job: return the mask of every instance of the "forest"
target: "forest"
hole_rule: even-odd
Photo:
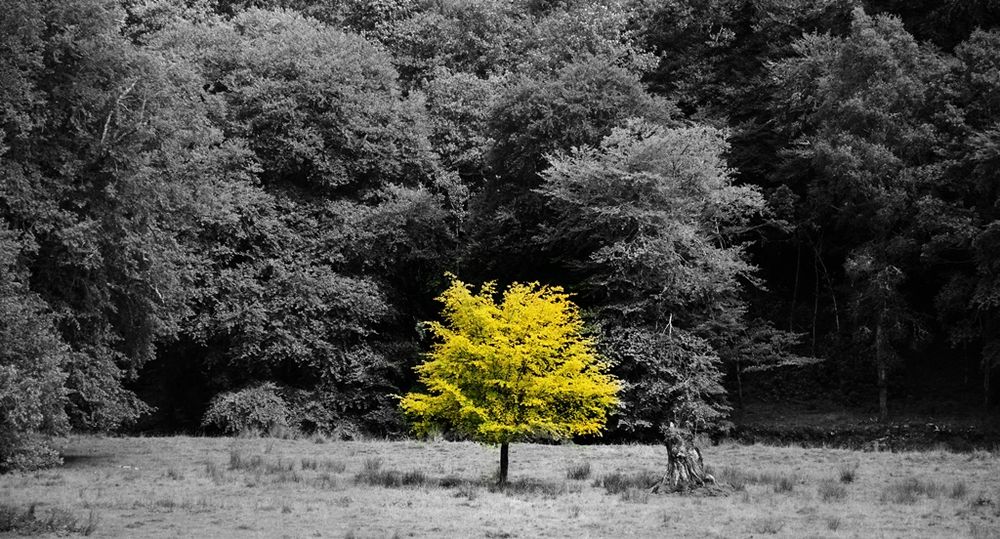
[[[0,469],[34,468],[58,458],[44,436],[69,432],[235,433],[242,428],[278,424],[306,432],[399,436],[409,432],[398,398],[419,385],[415,370],[435,338],[424,323],[440,319],[440,296],[453,277],[472,284],[540,283],[564,288],[580,308],[586,328],[623,388],[604,437],[619,440],[654,440],[671,421],[701,432],[725,432],[746,398],[825,398],[886,419],[909,399],[955,401],[965,410],[997,409],[1000,344],[1000,5],[987,0],[12,0],[0,15]]]

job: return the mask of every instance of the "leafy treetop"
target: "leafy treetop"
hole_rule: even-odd
[[[515,283],[504,292],[502,302],[495,303],[495,283],[485,283],[476,294],[466,284],[452,277],[451,286],[437,299],[444,304],[444,322],[432,322],[427,325],[438,340],[425,363],[416,368],[429,393],[409,393],[400,403],[419,433],[427,433],[445,424],[484,442],[502,444],[529,436],[546,436],[562,440],[574,435],[597,434],[603,429],[609,411],[616,406],[619,382],[607,373],[608,365],[595,355],[593,339],[583,336],[583,323],[578,310],[561,288]]]

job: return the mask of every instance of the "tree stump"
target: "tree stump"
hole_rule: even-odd
[[[701,451],[695,446],[692,437],[672,426],[665,433],[665,442],[668,452],[667,473],[651,488],[650,493],[686,491],[707,485],[715,485],[715,480],[713,476],[705,472]]]

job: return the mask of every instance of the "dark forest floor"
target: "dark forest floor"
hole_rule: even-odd
[[[733,420],[735,426],[732,436],[743,443],[766,443],[837,447],[856,449],[918,450],[939,449],[961,451],[1000,448],[1000,411],[953,401],[900,401],[891,406],[888,419],[884,422],[879,421],[878,414],[869,407],[853,407],[830,400],[799,400],[778,402],[749,401],[734,411]]]

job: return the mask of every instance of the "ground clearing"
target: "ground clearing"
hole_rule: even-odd
[[[1000,537],[1000,455],[996,452],[866,453],[846,450],[727,445],[706,448],[706,461],[720,479],[735,484],[736,492],[724,498],[649,494],[642,486],[662,468],[665,449],[655,446],[595,446],[514,444],[511,448],[511,492],[491,491],[488,478],[496,469],[497,450],[470,443],[426,442],[331,442],[303,440],[200,438],[117,438],[73,437],[61,443],[68,460],[63,468],[34,473],[0,476],[0,500],[6,521],[35,522],[35,533],[69,528],[98,537],[674,537]]]

